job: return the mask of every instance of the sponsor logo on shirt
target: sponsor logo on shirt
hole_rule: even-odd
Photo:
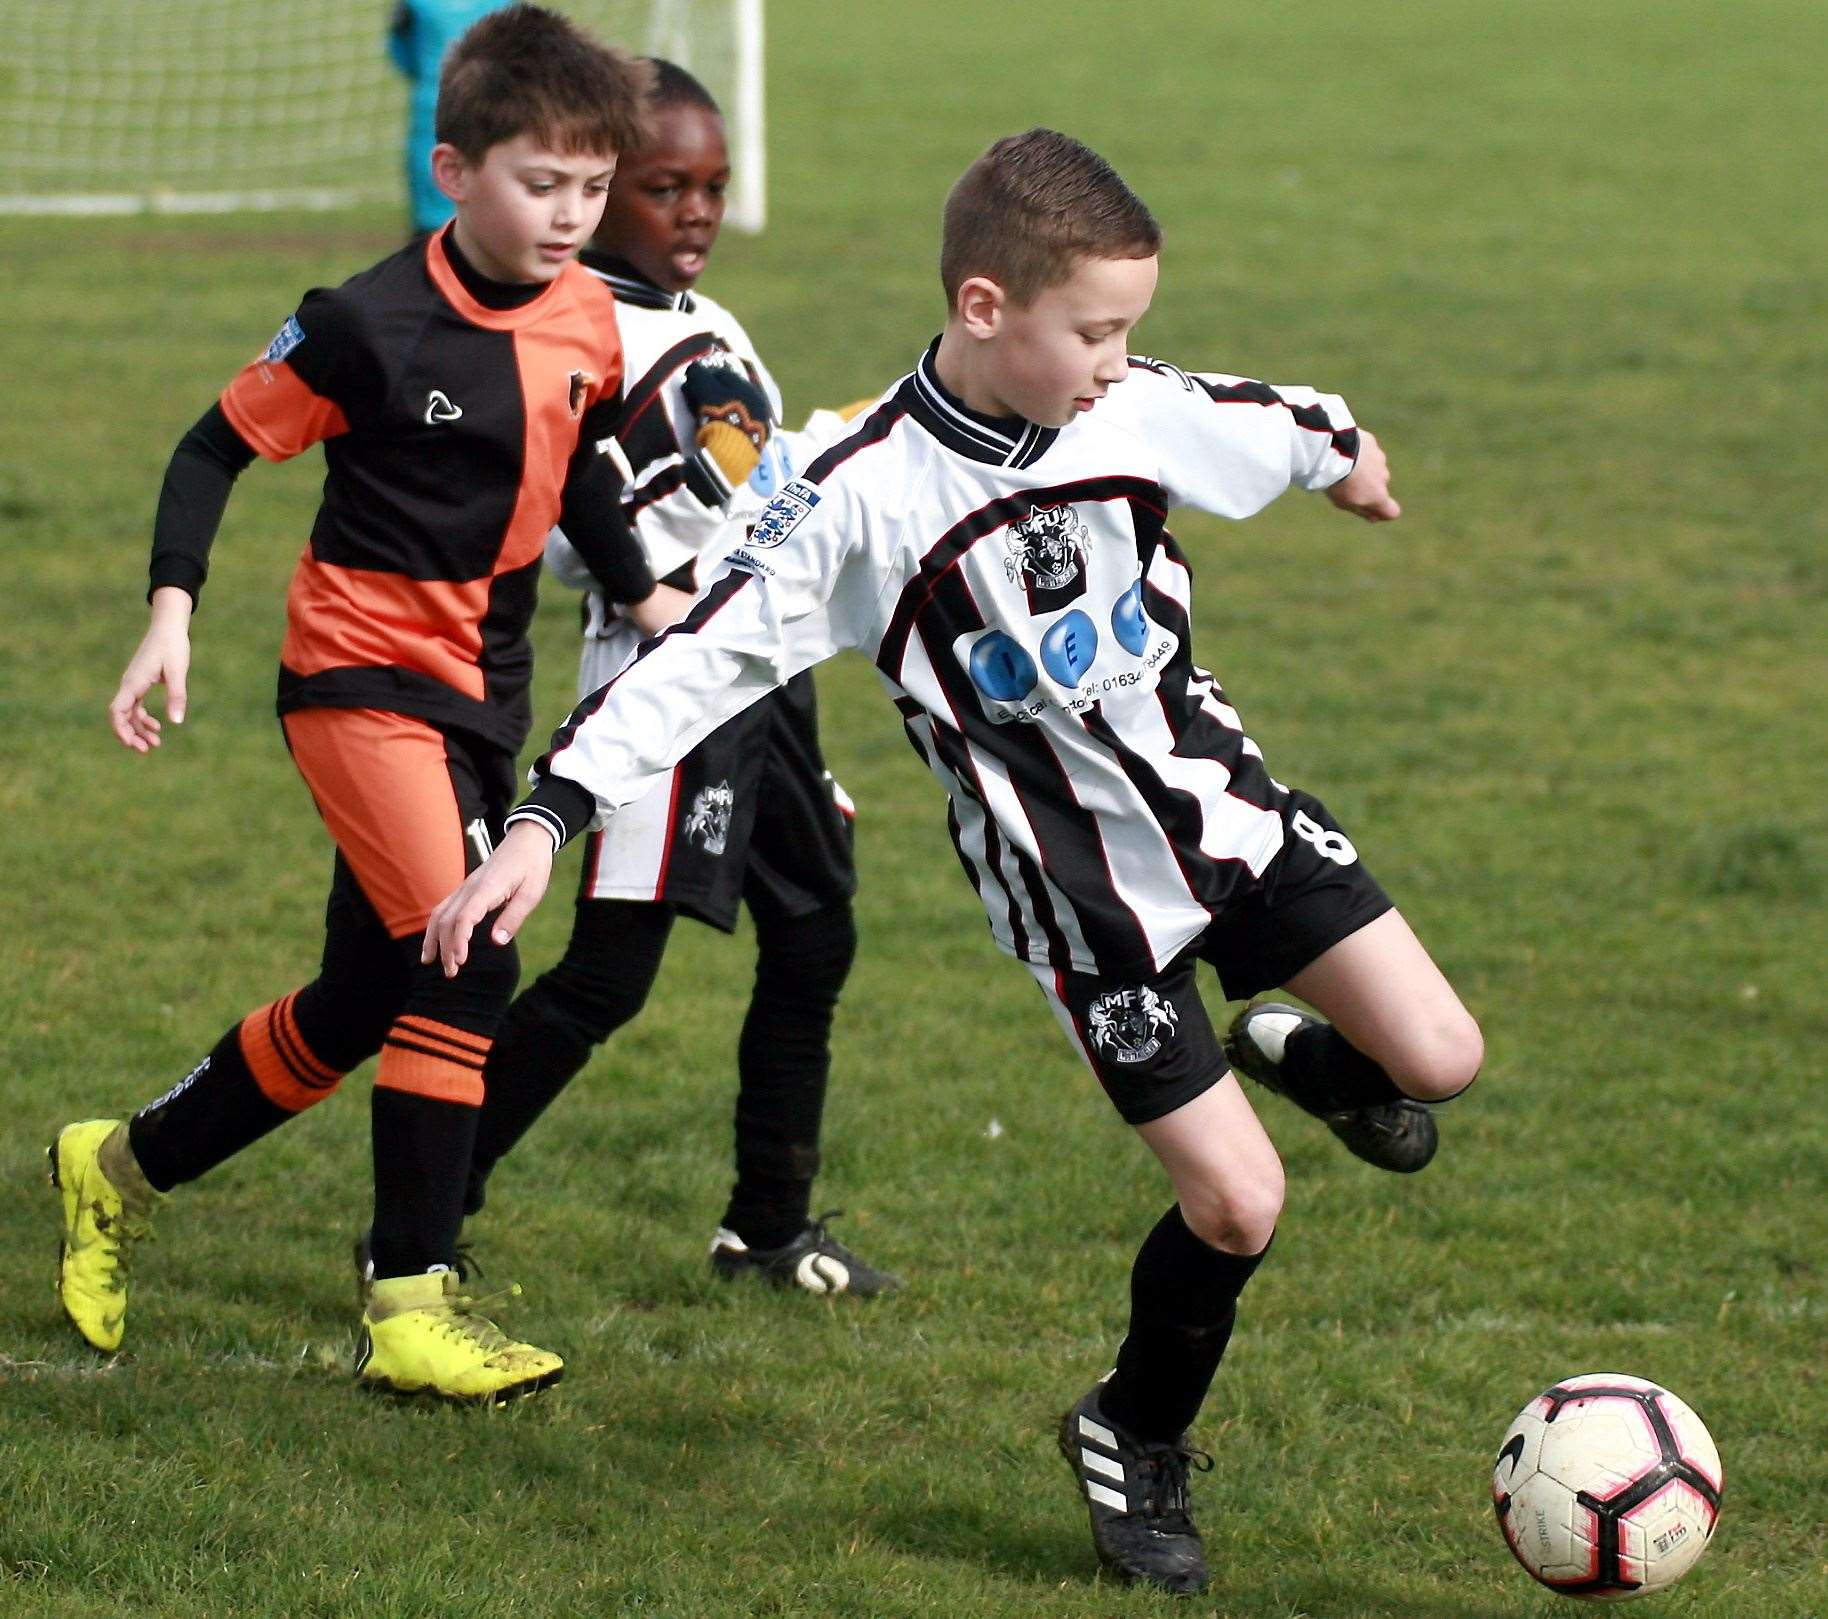
[[[771,437],[764,446],[758,463],[748,481],[750,489],[766,500],[772,497],[793,474],[792,457],[779,437]]]
[[[979,693],[987,700],[987,714],[994,722],[1038,720],[1049,711],[1079,713],[1104,699],[1152,683],[1156,670],[1180,648],[1178,638],[1147,619],[1139,580],[1114,601],[1109,614],[1110,638],[1107,642],[1097,622],[1083,608],[1072,608],[1055,618],[1036,643],[1028,645],[1001,628],[959,638],[954,649]],[[1042,675],[1065,693],[1041,687]]]

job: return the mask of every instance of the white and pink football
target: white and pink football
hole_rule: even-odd
[[[1692,1567],[1712,1537],[1721,1501],[1724,1474],[1715,1444],[1699,1417],[1682,1400],[1651,1381],[1623,1374],[1595,1373],[1563,1379],[1526,1405],[1506,1433],[1493,1476],[1493,1499],[1500,1527],[1512,1551],[1528,1572],[1547,1587],[1570,1596],[1618,1601],[1667,1588]]]

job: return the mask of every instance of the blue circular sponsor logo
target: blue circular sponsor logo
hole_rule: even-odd
[[[1027,695],[1035,686],[1038,676],[1034,661],[1018,642],[1002,631],[992,631],[977,641],[970,652],[968,666],[971,679],[985,695],[996,701],[1015,701]]]
[[[1142,603],[1142,583],[1140,579],[1113,605],[1111,616],[1112,630],[1120,646],[1133,655],[1141,655],[1147,645],[1149,626]]]
[[[1040,649],[1042,664],[1049,676],[1061,685],[1076,686],[1095,663],[1099,641],[1098,633],[1092,620],[1082,610],[1074,609],[1061,617],[1043,636]]]

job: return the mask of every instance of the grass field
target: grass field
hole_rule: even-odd
[[[771,8],[772,226],[725,245],[706,287],[738,308],[798,407],[854,397],[904,371],[940,318],[932,266],[942,189],[992,135],[1047,120],[1098,144],[1157,207],[1168,235],[1162,292],[1138,344],[1178,362],[1339,389],[1387,442],[1409,516],[1375,531],[1295,496],[1250,525],[1177,521],[1198,578],[1198,639],[1279,775],[1323,794],[1483,1020],[1491,1056],[1479,1086],[1444,1117],[1442,1158],[1414,1184],[1381,1177],[1273,1099],[1262,1108],[1290,1168],[1285,1220],[1197,1434],[1218,1463],[1196,1486],[1216,1576],[1198,1611],[1243,1619],[1519,1619],[1557,1611],[1503,1550],[1486,1499],[1491,1455],[1517,1406],[1558,1374],[1621,1369],[1666,1381],[1709,1421],[1729,1474],[1720,1536],[1692,1578],[1650,1611],[1694,1619],[1828,1616],[1828,1150],[1823,1146],[1828,590],[1818,423],[1828,391],[1828,222],[1815,195],[1828,38],[1806,0],[1401,3],[1365,8],[851,6]],[[570,1361],[555,1393],[496,1416],[370,1403],[348,1382],[354,1322],[344,1256],[368,1196],[364,1082],[175,1199],[140,1267],[127,1355],[94,1359],[55,1316],[42,1145],[64,1120],[131,1108],[181,1076],[233,1017],[310,975],[330,854],[270,717],[283,588],[321,476],[314,457],[242,481],[197,624],[191,722],[150,760],[110,743],[101,710],[140,631],[148,516],[171,443],[311,284],[343,278],[394,245],[391,216],[0,224],[1,809],[6,825],[0,1005],[0,1612],[10,1616],[818,1616],[1048,1619],[1167,1612],[1171,1600],[1101,1586],[1050,1425],[1113,1353],[1133,1248],[1167,1200],[1157,1173],[1069,1055],[1022,969],[997,957],[944,837],[940,800],[859,661],[822,672],[831,762],[859,801],[862,955],[840,1021],[822,1192],[859,1248],[910,1277],[907,1292],[872,1309],[718,1287],[702,1258],[726,1186],[731,1057],[751,963],[745,944],[682,928],[652,1004],[504,1171],[478,1231],[491,1277],[528,1286],[510,1321]],[[563,713],[574,669],[574,604],[551,591],[538,623],[542,717]],[[569,907],[550,904],[525,936],[530,969],[558,951]]]

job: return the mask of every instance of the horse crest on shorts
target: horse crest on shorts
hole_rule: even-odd
[[[1103,1056],[1114,1063],[1137,1063],[1153,1057],[1176,1032],[1179,1014],[1174,1006],[1149,986],[1108,989],[1089,1004],[1088,1021],[1093,1042]]]
[[[680,827],[686,841],[698,843],[712,857],[721,856],[725,851],[734,805],[734,791],[726,780],[699,790]]]

